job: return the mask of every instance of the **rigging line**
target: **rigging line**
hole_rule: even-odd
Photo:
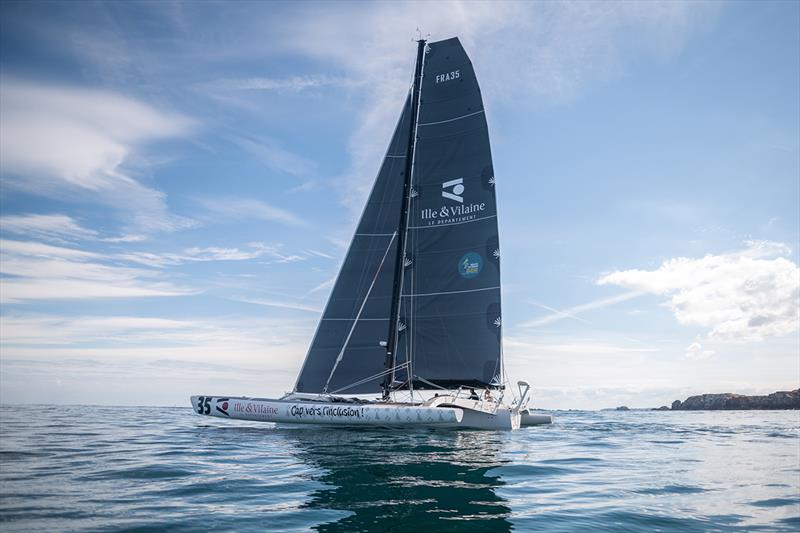
[[[330,394],[335,394],[349,389],[368,382],[381,377],[392,371],[390,368],[379,373],[360,380],[352,383],[344,387],[342,387],[334,391]]]
[[[342,347],[330,373],[323,389],[323,393],[327,393],[328,387],[333,375],[342,359],[359,319],[371,292],[382,269],[384,262],[393,243],[396,235],[396,231],[395,234],[390,241],[384,254],[358,312]]]
[[[441,390],[450,390],[446,388],[438,385],[423,378],[417,375],[413,376],[420,381],[429,385],[437,388]]]
[[[368,382],[386,375],[392,372],[397,369],[401,368],[407,365],[407,363],[404,363],[393,368],[384,370],[378,373],[355,382],[348,385],[340,388],[332,392],[331,394],[336,394],[349,389]]]
[[[479,114],[484,112],[484,110],[480,110],[475,112],[463,115],[450,119],[439,121],[418,124],[418,126],[425,126],[441,124],[450,122],[458,120]]]

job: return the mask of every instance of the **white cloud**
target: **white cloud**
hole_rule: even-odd
[[[702,345],[698,342],[694,342],[688,346],[686,351],[685,358],[690,359],[697,360],[701,360],[710,358],[716,354],[713,350],[704,350]]]
[[[25,235],[60,241],[78,239],[93,239],[99,236],[97,232],[82,226],[69,216],[58,214],[53,215],[26,214],[22,215],[8,215],[0,217],[0,230]]]
[[[581,338],[561,339],[543,338],[524,336],[515,336],[513,334],[506,337],[503,342],[504,350],[510,354],[509,359],[514,359],[516,364],[526,360],[545,360],[565,354],[599,356],[616,356],[627,353],[637,353],[660,352],[660,348],[629,342],[624,343],[618,342],[611,342],[601,339]]]
[[[3,343],[17,345],[47,345],[78,346],[103,342],[118,346],[134,345],[160,347],[170,345],[190,345],[235,343],[241,345],[274,344],[288,338],[293,342],[301,340],[305,328],[298,323],[284,320],[218,319],[212,321],[204,319],[172,319],[155,316],[80,316],[64,317],[49,315],[14,315],[0,317],[0,329]],[[277,334],[283,328],[285,335]]]
[[[720,392],[763,393],[796,388],[797,375],[800,370],[796,339],[785,337],[758,344],[705,342],[699,348],[700,359],[691,360],[685,355],[690,342],[672,337],[667,339],[650,338],[638,340],[599,331],[590,336],[576,337],[572,335],[544,334],[531,334],[524,331],[510,331],[504,339],[504,366],[512,384],[518,379],[527,380],[533,387],[535,405],[546,407],[592,409],[622,405],[634,407],[655,407],[696,394]],[[713,351],[721,355],[724,349],[726,364],[721,365],[711,356],[702,352]]]
[[[197,247],[188,248],[185,252],[189,261],[233,261],[254,259],[262,256],[267,253],[273,253],[275,248],[258,243],[250,244],[251,250],[241,250],[237,248],[207,247],[203,248]]]
[[[7,303],[15,303],[30,300],[83,299],[118,298],[152,297],[175,296],[189,294],[188,290],[175,287],[168,283],[153,283],[145,284],[124,276],[114,282],[102,283],[92,279],[78,279],[60,278],[29,280],[31,279],[0,279],[0,287],[2,291],[0,302]]]
[[[312,294],[320,291],[333,289],[332,288],[338,276],[333,276],[314,287],[310,290],[308,294]]]
[[[84,226],[70,216],[62,214],[21,214],[0,216],[0,230],[28,237],[38,238],[61,243],[84,240],[117,243],[138,242],[146,239],[145,235],[129,234],[111,237],[104,237],[97,231]]]
[[[317,250],[311,249],[307,249],[306,253],[327,259],[333,260],[335,258],[330,255],[326,253]]]
[[[26,256],[40,258],[62,258],[69,259],[86,260],[94,258],[100,258],[99,254],[82,250],[50,245],[42,243],[30,241],[22,241],[2,239],[0,242],[0,252],[7,256]]]
[[[167,253],[133,252],[121,254],[117,257],[125,260],[153,267],[159,267],[173,266],[191,262],[230,261],[238,261],[256,259],[267,255],[282,261],[286,256],[279,252],[277,248],[263,243],[248,243],[248,249],[225,247],[193,247],[185,249],[182,253]]]
[[[553,312],[543,317],[531,320],[522,324],[523,327],[537,327],[548,324],[568,318],[584,322],[588,322],[576,315],[589,311],[603,308],[635,298],[642,295],[642,292],[632,291],[608,298],[597,300],[574,306],[564,310],[559,310],[537,302],[530,302],[535,305]]]
[[[660,268],[651,271],[635,269],[615,272],[602,276],[597,282],[602,285],[608,284],[621,286],[632,290],[670,296],[669,305],[680,324],[710,328],[709,337],[725,341],[753,341],[794,332],[800,328],[800,270],[795,263],[783,256],[790,252],[785,244],[762,241],[746,243],[745,249],[722,255],[708,255],[699,259],[680,257],[665,261]]]
[[[98,253],[25,241],[0,240],[0,272],[4,277],[0,279],[0,303],[15,303],[32,300],[114,298],[185,295],[197,292],[189,288],[177,286],[161,279],[159,273],[151,270],[121,266],[110,262],[111,258]]]
[[[221,216],[226,219],[237,220],[252,218],[268,221],[278,222],[290,226],[305,226],[306,222],[289,211],[270,205],[262,201],[243,198],[229,198],[205,198],[198,201],[201,206],[208,211]]]
[[[54,403],[130,404],[139,405],[143,403],[185,405],[190,394],[204,393],[235,394],[256,396],[277,395],[291,387],[306,350],[314,324],[305,319],[251,319],[244,317],[218,317],[213,320],[192,318],[173,319],[154,316],[74,316],[69,318],[46,315],[0,315],[0,339],[2,343],[3,371],[0,375],[0,402],[35,402],[45,394]]]
[[[268,299],[264,299],[245,297],[238,298],[232,298],[233,300],[256,305],[294,310],[305,311],[313,313],[321,313],[322,309],[300,303],[283,301]]]
[[[190,221],[169,214],[164,194],[135,181],[124,168],[139,147],[155,140],[179,136],[186,133],[192,122],[178,115],[161,112],[143,103],[111,92],[63,86],[36,84],[4,79],[0,86],[0,101],[3,111],[0,115],[0,170],[5,184],[36,194],[63,198],[64,194],[91,198],[124,213],[131,223],[147,230],[174,229],[191,225]]]
[[[101,239],[102,241],[112,243],[121,243],[138,242],[146,240],[147,238],[146,236],[138,234],[128,234],[115,237],[109,237]]]
[[[113,257],[126,261],[157,268],[180,265],[193,262],[232,261],[244,261],[263,258],[268,259],[267,263],[290,263],[307,260],[314,257],[330,257],[310,250],[297,254],[285,252],[279,244],[275,246],[260,242],[252,242],[243,247],[189,247],[178,253],[168,252],[159,253],[149,252],[129,252],[119,254]]]
[[[281,146],[279,142],[268,138],[261,138],[257,140],[241,137],[232,137],[233,142],[253,156],[268,167],[274,170],[295,176],[301,176],[306,175],[313,171],[317,165],[312,161],[294,153]]]
[[[254,91],[299,92],[304,90],[329,86],[338,87],[352,86],[353,82],[347,78],[323,75],[308,75],[304,76],[294,76],[283,78],[276,78],[256,77],[232,79],[222,79],[202,86],[206,88],[220,90],[247,91]]]
[[[299,261],[304,261],[316,254],[306,253],[302,255],[284,253],[280,247],[258,242],[247,243],[246,248],[236,248],[213,246],[187,248],[180,253],[166,252],[162,253],[144,252],[130,252],[120,254],[114,257],[130,262],[157,268],[180,265],[187,263],[217,261],[248,261],[253,259],[266,258],[270,259],[272,263],[293,263]]]
[[[401,108],[412,75],[415,47],[410,41],[415,35],[408,29],[419,27],[432,41],[458,36],[471,56],[490,109],[502,101],[518,103],[535,100],[546,103],[561,102],[577,97],[588,86],[611,76],[627,56],[644,53],[662,58],[678,53],[696,23],[716,11],[717,7],[708,3],[672,1],[641,4],[633,2],[474,2],[453,0],[434,2],[395,2],[364,4],[319,4],[312,15],[305,9],[298,9],[281,18],[280,26],[274,29],[278,46],[327,62],[342,70],[364,102],[359,108],[359,119],[349,141],[351,162],[342,184],[342,202],[355,210],[360,209],[375,175]],[[622,45],[632,37],[640,46],[634,51]],[[347,28],[347,39],[342,39],[342,28]]]

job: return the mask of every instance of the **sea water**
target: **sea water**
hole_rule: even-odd
[[[800,529],[800,412],[646,412],[555,412],[555,424],[512,431],[338,429],[313,427],[283,428],[266,423],[228,421],[195,415],[189,408],[54,406],[7,406],[0,408],[0,530],[123,530],[128,529],[302,531],[592,531],[726,531],[749,530],[796,531]]]

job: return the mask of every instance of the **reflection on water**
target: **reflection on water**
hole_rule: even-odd
[[[437,531],[508,531],[511,527],[507,502],[497,494],[496,488],[503,484],[500,478],[488,472],[502,464],[501,451],[505,434],[484,432],[432,431],[395,432],[333,429],[327,431],[309,430],[285,430],[284,435],[304,461],[320,468],[323,473],[317,478],[326,485],[313,493],[304,507],[312,509],[331,509],[347,511],[347,515],[316,526],[318,531],[362,531],[379,529],[385,531],[410,531],[427,528]]]

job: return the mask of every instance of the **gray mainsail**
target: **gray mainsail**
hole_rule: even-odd
[[[309,393],[336,392],[343,388],[342,393],[365,393],[381,391],[382,376],[350,388],[354,383],[383,372],[386,353],[385,345],[389,329],[396,264],[398,223],[403,205],[403,191],[409,135],[412,122],[409,97],[406,102],[369,198],[321,319],[295,387],[296,391]]]
[[[420,43],[417,68],[423,67],[422,82],[413,86],[370,196],[297,381],[295,391],[313,393],[371,393],[391,389],[472,386],[501,386],[501,323],[499,249],[493,167],[481,95],[472,65],[457,38],[428,44]],[[408,161],[413,161],[413,171],[407,180]],[[414,99],[418,102],[418,114],[412,113]],[[383,377],[394,368],[389,380]]]
[[[405,326],[400,337],[397,362],[407,361],[410,356],[414,388],[455,387],[460,385],[499,386],[501,382],[501,306],[499,248],[494,175],[486,120],[480,91],[472,65],[458,39],[454,38],[429,44],[425,58],[416,137],[406,253],[400,320]]]

